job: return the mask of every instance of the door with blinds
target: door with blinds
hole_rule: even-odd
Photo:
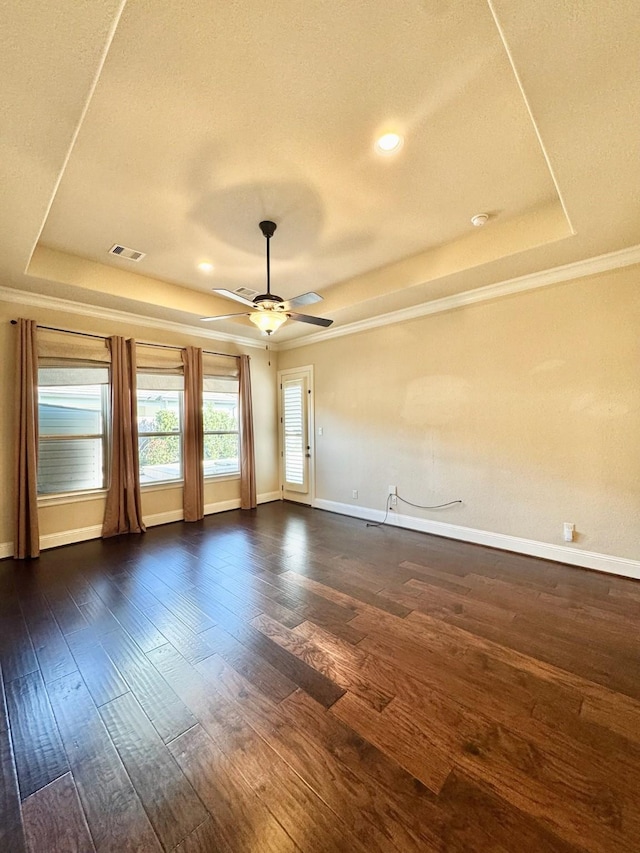
[[[313,485],[313,452],[312,441],[313,431],[312,382],[312,367],[307,367],[279,372],[280,463],[281,489],[283,498],[310,505],[312,501]]]

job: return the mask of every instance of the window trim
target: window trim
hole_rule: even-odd
[[[184,480],[182,477],[180,480],[160,481],[156,481],[149,483],[141,483],[140,486],[141,490],[145,492],[164,491],[168,489],[182,489],[184,486]]]
[[[229,472],[218,474],[203,474],[203,478],[205,482],[210,481],[214,481],[218,482],[227,481],[239,480],[241,477],[241,473],[239,469],[237,472]]]
[[[229,473],[216,475],[212,475],[204,479],[222,481],[233,481],[241,479],[241,474],[239,471],[235,473]]]
[[[96,500],[107,497],[108,488],[92,490],[81,490],[70,492],[39,494],[37,497],[38,506],[50,506],[67,504],[89,500]]]

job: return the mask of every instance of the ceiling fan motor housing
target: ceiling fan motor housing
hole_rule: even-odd
[[[253,299],[253,303],[257,306],[262,305],[267,308],[272,307],[277,308],[279,304],[284,302],[283,298],[274,294],[270,293],[265,293],[257,296]],[[267,304],[272,302],[272,305]]]

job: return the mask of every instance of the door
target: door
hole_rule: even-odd
[[[279,392],[280,448],[281,464],[280,468],[281,492],[284,499],[311,505],[313,501],[314,459],[312,442],[313,430],[313,372],[311,366],[278,372]]]

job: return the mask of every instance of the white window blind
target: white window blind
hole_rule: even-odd
[[[283,391],[283,419],[285,474],[286,483],[300,485],[304,484],[304,462],[305,458],[303,409],[304,401],[303,397],[304,385],[303,380],[294,380],[286,382]]]
[[[38,411],[39,433],[38,470],[38,493],[44,495],[105,488],[107,465],[107,432],[106,425],[108,402],[109,367],[75,364],[42,366],[38,372]]]

